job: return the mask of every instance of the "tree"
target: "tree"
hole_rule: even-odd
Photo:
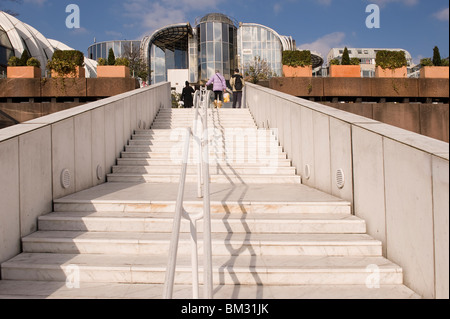
[[[439,49],[436,45],[433,50],[433,59],[432,61],[434,66],[441,66],[441,58],[440,54]]]
[[[109,49],[108,60],[108,65],[112,66],[115,65],[115,56],[114,52],[112,48]]]
[[[28,51],[25,49],[22,54],[20,60],[20,65],[25,66],[27,65],[27,62],[30,57]]]
[[[342,57],[341,65],[351,65],[351,62],[349,54],[347,47],[345,47]]]
[[[136,50],[136,48],[133,50],[132,46],[130,44],[126,44],[125,46],[124,44],[124,56],[128,59],[130,63],[129,62],[130,71],[133,77],[135,77],[139,78],[144,81],[147,81],[149,74],[148,65],[142,57],[141,59],[140,50]]]
[[[245,68],[246,72],[245,71],[246,80],[251,82],[255,84],[262,80],[266,80],[272,77],[274,74],[270,66],[267,61],[258,56],[256,56],[253,61],[250,62],[246,64]]]

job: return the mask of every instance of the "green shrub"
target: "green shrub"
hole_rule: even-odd
[[[117,58],[115,61],[115,65],[120,66],[124,66],[129,67],[130,63],[128,59],[126,58]]]
[[[16,66],[20,66],[20,62],[21,62],[19,58],[15,56],[11,56],[8,61],[8,66],[12,66],[12,67]]]
[[[53,55],[52,59],[48,61],[47,65],[47,69],[51,71],[52,70],[56,72],[61,76],[71,75],[75,76],[77,67],[84,67],[84,57],[83,53],[77,50],[65,50],[67,51],[56,50]]]
[[[432,62],[431,58],[424,58],[420,60],[420,65],[423,66],[433,66],[433,62]]]
[[[108,65],[113,66],[111,65],[115,65],[115,56],[114,52],[112,48],[109,49],[108,60]]]
[[[283,51],[282,58],[282,64],[285,65],[293,67],[299,67],[297,66],[303,67],[312,65],[311,53],[308,49],[303,51]]]
[[[41,67],[41,64],[39,60],[35,58],[29,58],[27,62],[27,66],[31,66],[39,68]]]
[[[342,58],[341,65],[350,65],[351,63],[349,53],[347,48],[346,46],[343,52]]]
[[[360,65],[361,63],[360,59],[358,58],[351,58],[350,61],[350,65]]]
[[[404,51],[396,51],[382,50],[377,52],[376,57],[376,64],[377,68],[379,66],[383,69],[394,69],[401,68],[407,66],[407,62],[406,58],[405,53]]]
[[[107,63],[106,59],[102,58],[99,58],[98,60],[98,64],[99,66],[103,66],[107,65]]]
[[[448,67],[450,65],[448,57],[447,59],[442,59],[441,62],[441,66],[446,66]]]
[[[337,58],[335,58],[330,61],[330,65],[340,65],[340,60]]]

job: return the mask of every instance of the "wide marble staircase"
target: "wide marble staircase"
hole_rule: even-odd
[[[367,235],[365,222],[351,214],[350,203],[302,185],[300,177],[278,143],[275,131],[257,129],[248,109],[219,109],[209,113],[210,141],[211,208],[214,298],[232,299],[277,298],[418,298],[415,293],[403,285],[402,268],[383,257],[381,242]],[[195,111],[187,109],[162,110],[158,114],[150,130],[136,130],[104,184],[54,201],[54,212],[38,219],[38,231],[22,239],[22,253],[1,265],[0,298],[162,298],[181,164],[181,153],[184,135],[180,127],[192,126]],[[183,220],[181,232],[175,281],[174,298],[191,298],[191,273],[189,223]],[[196,143],[192,143],[185,195],[185,210],[195,212],[202,209],[202,200],[197,197]],[[202,256],[202,234],[199,234],[199,251]]]

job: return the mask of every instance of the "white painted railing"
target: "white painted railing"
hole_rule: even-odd
[[[176,264],[181,222],[182,217],[186,219],[190,222],[190,228],[192,251],[192,275],[193,299],[199,299],[198,258],[197,231],[197,221],[203,219],[203,241],[204,251],[203,255],[204,261],[204,299],[212,299],[212,291],[213,287],[212,274],[212,256],[211,233],[210,202],[210,195],[209,186],[210,182],[209,171],[209,156],[208,113],[208,109],[211,99],[211,91],[207,91],[205,87],[200,91],[196,91],[194,99],[195,115],[193,132],[190,127],[186,128],[185,143],[183,151],[183,159],[174,219],[171,241],[169,251],[169,259],[165,282],[163,295],[165,299],[171,299],[173,296],[173,290],[175,279]],[[197,142],[199,147],[198,160],[198,197],[203,197],[203,211],[196,214],[190,214],[185,210],[183,206],[185,185],[191,137]],[[200,134],[197,129],[199,114],[202,122],[202,131]]]

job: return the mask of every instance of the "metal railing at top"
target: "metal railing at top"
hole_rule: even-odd
[[[208,110],[211,104],[211,92],[202,87],[201,90],[196,92],[194,98],[195,118],[193,132],[190,127],[186,128],[186,135],[183,153],[183,159],[174,219],[171,241],[169,251],[169,258],[164,287],[163,297],[166,299],[172,299],[174,286],[181,221],[182,216],[190,222],[190,230],[192,250],[191,254],[192,262],[192,275],[193,299],[199,299],[199,282],[198,275],[199,271],[198,260],[197,229],[197,221],[203,219],[203,244],[204,250],[203,254],[204,264],[203,270],[204,278],[203,284],[204,288],[203,298],[208,299],[212,299],[213,285],[212,262],[211,227],[210,206],[210,187],[209,164],[209,157]],[[203,197],[203,211],[196,214],[189,214],[184,208],[184,194],[191,137],[192,137],[199,147],[197,180],[198,184],[198,197]],[[200,116],[202,125],[200,133],[198,126]]]

